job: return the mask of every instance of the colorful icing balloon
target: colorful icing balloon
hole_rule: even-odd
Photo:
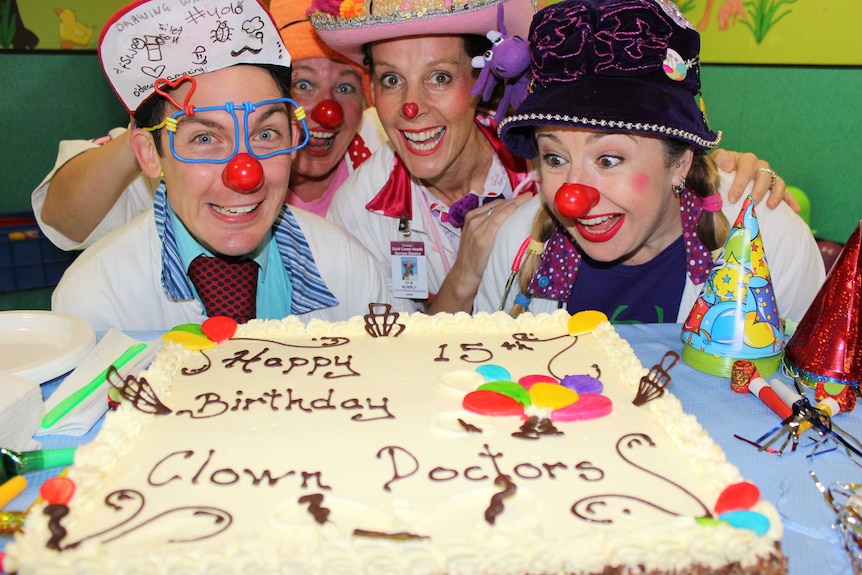
[[[600,380],[588,375],[581,374],[579,375],[570,375],[563,378],[560,382],[561,385],[575,391],[579,394],[592,393],[601,393],[603,390],[603,384]]]
[[[477,372],[484,377],[486,381],[510,381],[512,378],[508,370],[501,366],[494,364],[485,364],[476,368]]]
[[[567,422],[576,421],[583,421],[600,418],[608,415],[612,412],[613,406],[612,400],[606,396],[592,393],[587,393],[579,396],[578,401],[568,406],[553,411],[551,418],[554,421],[563,421]]]
[[[594,310],[587,310],[578,312],[569,318],[567,326],[569,335],[574,336],[588,333],[594,330],[600,323],[608,321],[607,315],[600,311]]]
[[[172,331],[165,333],[162,337],[163,341],[177,343],[190,350],[195,351],[210,349],[216,347],[216,343],[204,335],[192,333],[185,331]]]
[[[736,528],[750,530],[761,536],[768,532],[770,525],[769,519],[760,512],[745,510],[733,511],[719,515],[718,519],[726,522]]]
[[[535,384],[540,382],[549,383],[555,383],[558,381],[551,376],[547,375],[537,374],[522,376],[518,381],[521,386],[528,390]]]
[[[750,482],[740,482],[728,486],[720,495],[715,505],[715,513],[719,515],[730,511],[734,511],[751,509],[760,499],[760,492],[758,487],[754,484]]]
[[[529,393],[524,387],[517,383],[510,381],[494,381],[480,385],[478,390],[485,391],[492,391],[510,397],[522,405],[528,407],[531,403],[531,398]]]
[[[482,390],[478,390],[469,393],[465,396],[462,402],[462,406],[465,410],[482,415],[497,416],[524,415],[524,407],[522,404],[508,396],[492,391]]]
[[[49,479],[43,483],[40,489],[40,497],[49,504],[55,504],[66,505],[69,501],[74,493],[75,489],[75,484],[71,479],[62,476]]]
[[[201,326],[201,333],[217,344],[221,344],[230,339],[235,334],[238,324],[233,318],[226,316],[217,316],[206,319]]]
[[[548,408],[554,410],[560,409],[573,403],[578,401],[579,396],[577,392],[557,384],[541,383],[537,383],[530,388],[529,393],[532,400],[532,404],[540,408]]]

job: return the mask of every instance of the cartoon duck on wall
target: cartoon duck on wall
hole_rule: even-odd
[[[75,14],[72,10],[64,8],[55,8],[54,10],[60,20],[60,24],[58,30],[58,34],[61,40],[61,49],[71,49],[75,47],[85,47],[90,43],[95,29],[78,21]]]

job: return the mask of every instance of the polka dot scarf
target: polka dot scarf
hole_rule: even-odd
[[[562,226],[558,225],[553,231],[545,247],[544,254],[536,273],[531,280],[527,292],[533,296],[558,301],[567,301],[576,280],[581,262],[581,255],[574,240]],[[686,263],[688,274],[694,284],[698,285],[705,282],[713,263],[710,251],[705,247],[697,234],[697,222],[704,208],[702,199],[686,187],[680,195],[680,212],[686,257]]]

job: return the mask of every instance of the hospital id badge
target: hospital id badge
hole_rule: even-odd
[[[415,299],[428,299],[428,286],[427,266],[424,243],[412,241],[392,241],[390,245],[393,293],[395,297]]]

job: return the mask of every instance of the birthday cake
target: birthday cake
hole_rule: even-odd
[[[666,388],[678,355],[671,354],[647,371],[627,343],[599,313],[536,315],[477,314],[401,315],[370,305],[370,314],[340,323],[254,320],[213,341],[193,333],[193,345],[167,344],[144,373],[109,380],[124,397],[91,444],[81,447],[67,475],[32,508],[23,533],[7,546],[6,569],[18,573],[221,573],[481,575],[671,573],[787,573],[780,547],[782,528],[778,514],[726,459],[722,450]]]

